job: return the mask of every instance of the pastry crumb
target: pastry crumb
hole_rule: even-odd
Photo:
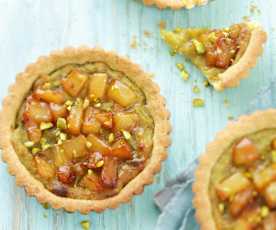
[[[225,107],[229,107],[230,103],[230,101],[226,98],[225,97],[223,104],[224,102]]]
[[[226,118],[229,120],[234,120],[234,116],[230,115]]]
[[[193,93],[198,94],[200,93],[200,88],[199,87],[195,85],[195,87],[194,85],[192,89]]]
[[[160,30],[165,29],[166,29],[166,22],[164,20],[160,20],[158,24],[158,25],[160,29]]]
[[[149,38],[150,37],[152,36],[152,33],[146,30],[144,32],[144,36]]]
[[[131,41],[130,46],[131,48],[136,49],[138,46],[138,44],[136,36],[133,36]]]
[[[192,102],[193,107],[204,107],[205,106],[205,102],[204,99],[198,98],[194,98]]]
[[[252,14],[256,14],[260,15],[261,13],[261,11],[258,7],[254,2],[251,2],[249,8],[250,13]]]

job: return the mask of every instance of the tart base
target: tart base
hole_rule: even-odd
[[[208,4],[208,0],[144,0],[144,4],[147,5],[155,5],[160,9],[168,8],[168,7],[174,10],[180,9],[181,8],[185,8],[190,9],[196,6]]]
[[[170,140],[169,135],[171,128],[169,121],[169,113],[165,107],[165,99],[159,93],[159,88],[150,78],[150,74],[145,73],[138,65],[132,63],[129,59],[121,57],[112,52],[107,52],[98,48],[90,48],[86,47],[74,48],[69,47],[63,50],[54,52],[47,56],[42,56],[34,63],[28,66],[24,72],[17,75],[15,83],[9,87],[9,91],[8,96],[4,97],[2,110],[0,114],[0,145],[2,149],[2,158],[7,163],[9,174],[16,176],[16,184],[25,188],[28,195],[35,196],[40,203],[49,203],[54,209],[63,208],[68,212],[78,211],[82,213],[87,213],[91,211],[100,212],[108,208],[116,208],[122,203],[129,202],[133,196],[142,193],[145,185],[152,184],[155,174],[160,171],[162,161],[166,160],[167,154],[166,148],[170,145]],[[33,177],[20,161],[12,145],[11,140],[12,131],[14,127],[18,110],[23,100],[30,89],[33,83],[40,75],[49,73],[54,69],[65,65],[69,63],[77,63],[81,64],[87,62],[103,62],[115,69],[124,73],[138,85],[143,89],[147,99],[147,106],[152,115],[155,125],[153,140],[153,148],[151,156],[142,172],[131,181],[115,196],[101,200],[84,200],[60,197],[52,193],[45,188],[42,183]]]
[[[212,213],[212,206],[211,202],[209,198],[209,183],[212,169],[221,155],[224,151],[229,145],[231,143],[237,139],[260,130],[270,128],[276,128],[276,110],[274,109],[263,111],[259,111],[251,115],[241,117],[236,121],[229,123],[227,127],[216,135],[215,140],[208,144],[205,152],[200,158],[198,167],[195,173],[195,181],[193,185],[193,191],[195,195],[193,201],[194,206],[196,209],[196,218],[201,226],[201,230],[210,230],[217,229]]]

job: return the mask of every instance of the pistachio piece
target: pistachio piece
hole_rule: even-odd
[[[65,130],[67,127],[67,123],[65,118],[58,118],[57,121],[56,125],[57,123],[57,128],[61,130]]]
[[[195,39],[192,40],[194,47],[195,45],[196,52],[199,54],[204,54],[206,51],[205,47],[203,43]]]
[[[49,129],[53,127],[53,124],[50,122],[42,122],[40,125],[40,130],[45,130]]]
[[[24,143],[25,147],[29,148],[33,146],[34,144],[35,143],[31,141],[27,141]]]

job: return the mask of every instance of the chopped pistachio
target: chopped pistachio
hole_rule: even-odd
[[[60,139],[58,139],[57,144],[59,145],[63,143],[64,142]]]
[[[200,93],[200,88],[198,86],[194,86],[192,90],[193,92],[193,93],[197,94]]]
[[[47,143],[47,142],[46,138],[42,137],[40,140],[40,144],[42,145]]]
[[[39,148],[35,147],[33,148],[32,149],[32,154],[35,154],[39,152],[41,150]]]
[[[175,56],[177,52],[175,51],[177,50],[170,50],[170,54],[171,56]]]
[[[99,168],[103,166],[104,165],[104,161],[102,160],[101,160],[96,163],[96,167]]]
[[[205,103],[205,101],[203,99],[199,98],[194,98],[192,102],[194,108],[195,107],[204,107]]]
[[[40,125],[40,130],[45,130],[49,129],[53,127],[53,124],[50,122],[42,122]]]
[[[217,38],[216,34],[214,33],[216,32],[213,32],[209,34],[208,37],[211,42],[216,42]]]
[[[261,217],[266,218],[264,217],[268,216],[269,212],[270,212],[268,207],[266,206],[262,206],[261,209]]]
[[[47,218],[48,217],[48,213],[44,212],[43,215],[44,218]]]
[[[41,146],[43,151],[44,150],[45,150],[51,147],[51,145],[47,143],[46,143]]]
[[[180,71],[184,70],[184,65],[181,63],[177,63],[176,66]]]
[[[35,143],[31,141],[27,141],[23,144],[28,148],[29,148],[33,146],[34,144]]]
[[[45,82],[47,83],[44,83],[42,87],[44,88],[42,89],[47,89],[51,88],[51,83],[49,82]]]
[[[110,133],[108,137],[108,142],[111,143],[115,140],[115,136],[114,133]]]
[[[192,40],[194,47],[195,45],[196,52],[199,54],[204,54],[206,51],[205,47],[203,43],[198,41],[199,40],[194,39]]]
[[[88,141],[86,141],[86,146],[88,149],[92,147],[92,143]]]
[[[234,120],[234,116],[230,115],[228,116],[228,120]]]
[[[49,204],[48,203],[44,203],[43,206],[44,209],[49,209]]]
[[[89,230],[91,226],[91,224],[89,220],[84,220],[80,222],[81,226],[83,230]]]
[[[122,133],[125,139],[128,140],[131,138],[131,135],[128,131],[122,130]]]
[[[66,106],[72,106],[73,104],[74,103],[70,100],[67,100],[65,103]]]
[[[182,78],[186,81],[189,79],[189,74],[186,70],[182,70],[180,73]]]
[[[57,137],[60,135],[61,131],[58,129],[57,128],[54,132]]]
[[[226,97],[224,100],[224,104],[227,108],[230,104],[230,103],[228,99]]]
[[[86,97],[83,104],[83,108],[85,109],[89,106],[90,102]]]
[[[61,86],[60,85],[60,81],[57,80],[55,81],[51,84],[55,87]]]
[[[209,87],[210,85],[209,81],[208,80],[204,80],[203,84],[205,87]]]
[[[59,136],[59,138],[63,141],[65,141],[67,139],[67,135],[68,134],[64,133],[61,132]]]
[[[94,107],[99,108],[101,107],[101,103],[98,103],[94,104]]]
[[[245,176],[248,178],[252,178],[252,174],[249,172],[245,172],[244,175]]]
[[[57,123],[57,128],[63,130],[67,128],[67,123],[65,118],[59,118],[58,117],[57,121],[56,125]]]
[[[225,205],[222,203],[220,203],[218,207],[219,210],[222,214],[225,210]]]
[[[271,158],[273,163],[276,163],[276,150],[272,150],[271,154]]]

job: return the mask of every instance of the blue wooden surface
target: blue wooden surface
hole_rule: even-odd
[[[174,176],[182,170],[188,162],[202,152],[207,142],[212,139],[217,131],[225,126],[229,115],[237,116],[245,112],[249,103],[255,96],[261,86],[269,85],[276,73],[276,4],[275,0],[253,0],[262,13],[250,12],[250,6],[251,0],[219,0],[213,1],[207,6],[194,9],[190,11],[182,10],[174,12],[170,10],[160,11],[154,8],[144,7],[139,1],[127,0],[20,0],[0,0],[0,71],[1,75],[0,98],[2,99],[7,92],[8,85],[13,82],[17,72],[22,71],[27,64],[35,60],[38,56],[48,53],[52,50],[71,45],[77,46],[84,44],[92,46],[98,45],[108,50],[114,50],[123,55],[127,55],[147,71],[154,73],[156,82],[160,85],[162,93],[166,98],[173,126],[172,138],[173,142],[169,151],[170,155],[161,172],[156,178],[154,185],[148,186],[143,194],[135,198],[131,204],[121,206],[118,210],[107,211],[101,214],[92,213],[86,216],[78,214],[68,214],[61,211],[45,210],[32,198],[27,197],[23,189],[15,187],[15,179],[8,175],[5,164],[0,162],[0,229],[40,230],[65,229],[63,230],[81,229],[79,224],[80,220],[89,219],[92,223],[92,229],[124,230],[153,229],[159,214],[152,201],[153,194],[161,188],[168,179]],[[183,82],[174,64],[185,61],[180,57],[172,57],[168,54],[168,50],[159,37],[159,29],[157,25],[160,20],[165,20],[169,28],[180,26],[208,26],[213,27],[226,26],[241,20],[246,15],[262,23],[269,33],[269,39],[263,56],[258,65],[251,73],[251,77],[243,82],[239,88],[220,93],[203,87],[203,78],[193,66],[187,63],[187,68],[191,74],[191,79],[187,82]],[[197,109],[191,107],[191,102],[194,97],[203,97],[206,101],[206,107]],[[201,89],[201,94],[195,95],[192,91],[192,85],[198,85]],[[130,47],[135,35],[138,47],[134,49]],[[226,97],[230,102],[230,106],[225,106],[224,101]],[[145,36],[144,31],[151,32],[150,36]]]

